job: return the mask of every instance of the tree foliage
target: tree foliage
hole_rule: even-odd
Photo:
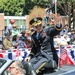
[[[0,0],[0,13],[4,13],[6,15],[16,16],[21,15],[18,13],[22,12],[22,15],[26,15],[29,14],[34,7],[35,6],[41,6],[39,7],[46,8],[51,2],[51,0]]]
[[[45,8],[49,6],[51,4],[52,0],[0,0],[0,13],[4,13],[5,15],[16,16],[21,15],[18,13],[22,12],[22,15],[27,15],[31,12],[34,7],[35,6],[39,6],[43,8]],[[62,15],[69,15],[70,13],[68,12],[72,12],[72,7],[71,9],[72,5],[72,4],[75,0],[57,0],[57,12],[61,14]],[[52,11],[55,12],[54,9],[55,11],[55,6],[53,6]]]
[[[24,2],[24,0],[2,0],[0,6],[0,13],[5,13],[3,14],[12,16],[16,15],[16,16],[21,15],[18,13],[23,12]]]
[[[58,6],[58,11],[62,14],[63,12],[63,15],[68,16],[69,16],[69,27],[71,28],[72,25],[74,29],[75,27],[75,10],[74,12],[75,8],[75,0],[58,0],[58,4],[57,2]],[[73,26],[72,24],[73,22]],[[61,10],[62,10],[62,11],[61,12]]]
[[[41,8],[46,8],[51,2],[51,0],[25,0],[24,13],[25,14],[29,14],[32,10],[34,7],[34,6],[43,7]]]

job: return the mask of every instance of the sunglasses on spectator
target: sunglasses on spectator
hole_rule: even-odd
[[[16,67],[9,67],[9,69],[14,69]]]

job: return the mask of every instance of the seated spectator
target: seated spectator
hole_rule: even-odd
[[[69,42],[71,45],[73,45],[71,44],[75,45],[75,34],[74,32],[73,37]]]
[[[20,34],[19,29],[18,31],[18,26],[14,24],[13,27],[12,32],[12,36]]]
[[[25,40],[26,42],[25,38],[21,38],[20,41],[18,48],[19,49],[25,48],[25,43],[26,45]]]
[[[69,44],[70,39],[68,35],[66,34],[64,34],[63,37],[65,41]]]
[[[30,40],[31,40],[31,34],[32,34],[30,30],[29,29],[26,33],[26,38]]]
[[[26,40],[26,35],[25,37],[26,32],[24,31],[22,31],[21,34],[20,40],[24,40],[22,39]]]
[[[73,39],[73,35],[75,34],[75,29],[71,29],[73,30],[69,31],[68,35],[70,39]]]
[[[11,33],[7,33],[5,38],[3,39],[3,43],[4,49],[8,50],[9,49],[14,49],[13,45],[12,44],[12,40],[10,34]]]
[[[17,60],[11,64],[8,71],[9,73],[9,75],[26,75],[26,71],[23,67],[22,63],[19,61]]]
[[[19,40],[19,44],[17,48],[20,49],[20,48],[24,48],[25,46],[25,39],[26,41],[25,31],[22,31],[21,34],[17,34],[21,36],[18,36],[18,40],[17,41]]]
[[[58,46],[67,46],[68,44],[67,39],[66,41],[66,37],[65,39],[63,35],[62,37],[59,33],[59,35],[57,35],[54,39],[55,44]]]
[[[25,48],[30,48],[30,50],[32,46],[32,42],[31,35],[34,33],[30,31],[32,30],[28,30],[26,33],[26,37],[25,44]]]
[[[20,39],[19,41],[20,37],[19,35],[14,35],[12,38],[12,44],[15,48],[19,48],[18,47],[20,43]]]
[[[63,36],[64,34],[68,34],[69,30],[69,26],[70,25],[66,24],[65,25],[61,32],[59,33]]]
[[[25,42],[25,48],[31,48],[32,46],[32,40],[31,40],[27,38]]]

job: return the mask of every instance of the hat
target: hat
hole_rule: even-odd
[[[40,17],[36,17],[38,18],[34,18],[30,20],[30,25],[32,26],[36,26],[42,23],[42,18]]]
[[[14,23],[13,28],[17,28],[17,27]]]
[[[13,20],[12,18],[10,21],[11,24],[14,24],[15,22],[14,18]]]

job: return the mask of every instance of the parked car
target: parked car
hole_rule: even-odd
[[[0,58],[0,75],[8,75],[8,73],[7,69],[14,61],[13,60]]]
[[[51,69],[47,69],[46,71],[45,70],[43,74],[39,74],[39,75],[75,75],[75,65],[63,65],[63,67],[60,68],[61,68],[56,70],[56,71],[51,71]],[[0,58],[0,75],[8,75],[8,68],[9,68],[9,66],[14,62],[14,60],[10,60],[10,59],[4,59],[4,58]],[[46,72],[47,71],[47,72]]]

